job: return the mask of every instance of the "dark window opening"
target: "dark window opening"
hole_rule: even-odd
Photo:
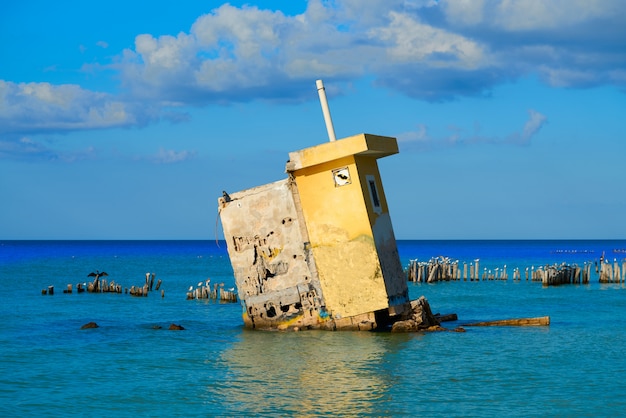
[[[380,203],[376,188],[375,181],[373,180],[369,180],[369,184],[372,198],[374,206],[376,207],[380,207]]]

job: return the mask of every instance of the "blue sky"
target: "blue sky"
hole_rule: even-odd
[[[328,141],[314,81],[323,78],[338,139],[362,132],[397,137],[401,153],[378,160],[397,239],[625,239],[626,233],[626,3],[621,0],[487,0],[465,1],[429,0],[198,2],[58,1],[3,2],[0,12],[0,239],[213,239],[222,235],[217,216],[217,199],[223,190],[236,191],[283,179],[287,153]]]

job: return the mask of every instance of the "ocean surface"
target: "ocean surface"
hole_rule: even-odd
[[[589,284],[544,287],[536,281],[512,281],[512,269],[566,262],[582,264],[599,260],[603,253],[609,260],[626,258],[626,240],[616,241],[398,241],[398,248],[404,267],[412,259],[426,260],[441,255],[469,263],[479,257],[481,268],[495,269],[507,265],[509,280],[470,282],[409,283],[411,299],[426,296],[434,312],[458,314],[459,321],[442,324],[451,329],[469,322],[550,315],[550,327],[466,327],[466,333],[448,332],[397,334],[374,332],[266,332],[243,329],[240,304],[186,299],[187,289],[207,279],[234,288],[234,279],[224,243],[212,241],[0,241],[0,416],[419,416],[619,416],[626,411],[626,284],[600,284],[594,272]],[[164,293],[153,291],[146,297],[107,293],[76,293],[76,283],[88,282],[87,274],[96,270],[108,272],[107,278],[128,287],[143,285],[146,272],[155,273]],[[95,321],[100,328],[80,330],[82,325]],[[168,331],[170,324],[181,324],[186,330]],[[62,293],[68,282],[74,285],[74,293]],[[55,295],[41,295],[52,284]]]

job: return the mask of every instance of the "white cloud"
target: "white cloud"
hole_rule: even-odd
[[[624,12],[624,3],[619,0],[600,1],[588,0],[451,0],[441,0],[440,4],[445,11],[446,19],[454,25],[473,26],[484,25],[507,31],[555,30],[589,21],[614,18],[615,13]]]
[[[200,103],[283,98],[299,99],[304,91],[299,85],[320,77],[342,81],[372,75],[378,84],[417,98],[429,100],[446,100],[465,95],[482,94],[498,83],[534,73],[553,86],[584,87],[605,83],[624,84],[616,68],[626,67],[626,60],[622,52],[626,45],[626,12],[626,3],[614,0],[601,3],[584,1],[495,0],[451,1],[414,0],[371,1],[366,7],[354,0],[327,2],[312,0],[303,14],[292,16],[248,6],[240,8],[226,4],[197,19],[188,33],[156,38],[148,34],[137,36],[135,50],[126,50],[120,66],[125,83],[136,96],[182,103]],[[599,34],[597,28],[611,28],[606,35]]]
[[[405,142],[427,142],[432,140],[429,135],[427,126],[424,124],[417,124],[417,130],[401,133],[397,135],[397,138],[400,143]]]
[[[151,35],[145,34],[137,36],[135,41],[136,51],[141,57],[143,63],[147,69],[182,70],[189,62],[190,52],[189,50],[192,46],[193,41],[190,36],[181,33],[176,37],[167,35],[154,39]]]
[[[445,1],[445,0],[441,2],[442,7],[445,11],[447,20],[456,25],[476,25],[482,23],[484,19],[485,9],[485,5],[488,0],[471,0]]]
[[[423,150],[442,147],[465,146],[469,146],[477,144],[496,144],[524,146],[529,145],[531,141],[548,121],[547,117],[534,109],[528,109],[528,118],[521,129],[504,137],[490,137],[479,134],[480,127],[475,125],[473,134],[464,134],[465,130],[457,126],[449,126],[450,135],[443,137],[434,137],[429,134],[428,126],[418,123],[416,131],[405,132],[397,135],[399,143],[408,150],[415,149]]]
[[[324,8],[320,3],[311,2],[306,14],[288,17],[282,13],[246,6],[239,8],[226,4],[197,19],[188,34],[180,33],[176,37],[168,36],[155,37],[147,34],[137,36],[134,50],[125,50],[120,66],[125,85],[137,96],[184,103],[234,101],[261,98],[285,97],[285,89],[277,88],[277,84],[291,86],[326,75],[334,77],[359,76],[364,73],[363,60],[373,54],[362,52],[371,46],[361,42],[368,36],[363,32],[345,32],[338,28],[343,22],[332,9]],[[288,93],[292,99],[299,97],[298,90]]]
[[[505,77],[514,78],[529,74],[537,74],[546,83],[555,87],[587,87],[608,84],[624,86],[623,80],[612,71],[626,67],[626,56],[622,53],[626,48],[626,2],[619,0],[592,1],[586,0],[486,0],[468,1],[443,0],[440,2],[446,29],[472,39],[489,49],[495,65]]]
[[[484,94],[499,83],[534,74],[551,86],[572,88],[611,84],[624,88],[626,80],[626,2],[619,0],[592,1],[584,0],[387,0],[369,1],[366,7],[358,0],[311,1],[305,12],[295,17],[250,6],[236,7],[226,4],[198,18],[187,32],[159,36],[144,34],[136,35],[134,48],[123,50],[110,66],[88,66],[90,70],[115,70],[121,82],[122,95],[118,96],[87,90],[75,85],[0,82],[0,132],[36,132],[40,130],[75,130],[137,125],[159,118],[176,107],[256,100],[304,100],[311,97],[310,88],[313,79],[324,78],[338,87],[360,77],[371,77],[375,84],[415,98],[432,101],[451,100],[457,97]]]
[[[106,128],[134,125],[140,122],[137,114],[133,113],[129,104],[107,94],[88,91],[76,85],[53,85],[49,83],[16,83],[0,80],[0,132],[35,132],[43,130],[54,131]]]
[[[533,109],[528,109],[529,118],[525,124],[521,133],[520,138],[523,143],[529,142],[533,136],[535,136],[544,125],[547,121],[547,117]]]
[[[57,151],[44,141],[32,138],[28,136],[22,136],[14,140],[0,139],[0,159],[27,160],[40,160],[53,161],[72,162],[80,160],[90,159],[95,156],[95,150],[91,147],[81,150],[69,152]]]
[[[419,22],[407,15],[395,12],[390,12],[390,21],[388,25],[371,31],[373,36],[387,42],[386,48],[387,54],[396,62],[407,63],[405,62],[416,63],[432,67],[473,68],[485,64],[485,56],[482,46],[471,40],[447,31]]]
[[[284,25],[297,23],[293,18],[289,20],[280,12],[273,12],[245,6],[240,9],[226,4],[217,9],[211,14],[204,15],[197,19],[191,30],[198,42],[198,46],[211,49],[226,50],[227,55],[230,52],[243,59],[249,58],[256,59],[263,52],[268,52],[282,45],[280,34]]]

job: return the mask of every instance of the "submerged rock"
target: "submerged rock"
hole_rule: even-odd
[[[426,331],[441,330],[444,328],[440,327],[440,322],[433,314],[429,304],[425,297],[423,296],[418,299],[411,301],[411,311],[405,315],[403,319],[395,322],[392,327],[391,332],[405,332]]]
[[[89,323],[82,325],[80,329],[88,329],[97,328],[100,326],[97,323],[93,322],[89,322]]]

